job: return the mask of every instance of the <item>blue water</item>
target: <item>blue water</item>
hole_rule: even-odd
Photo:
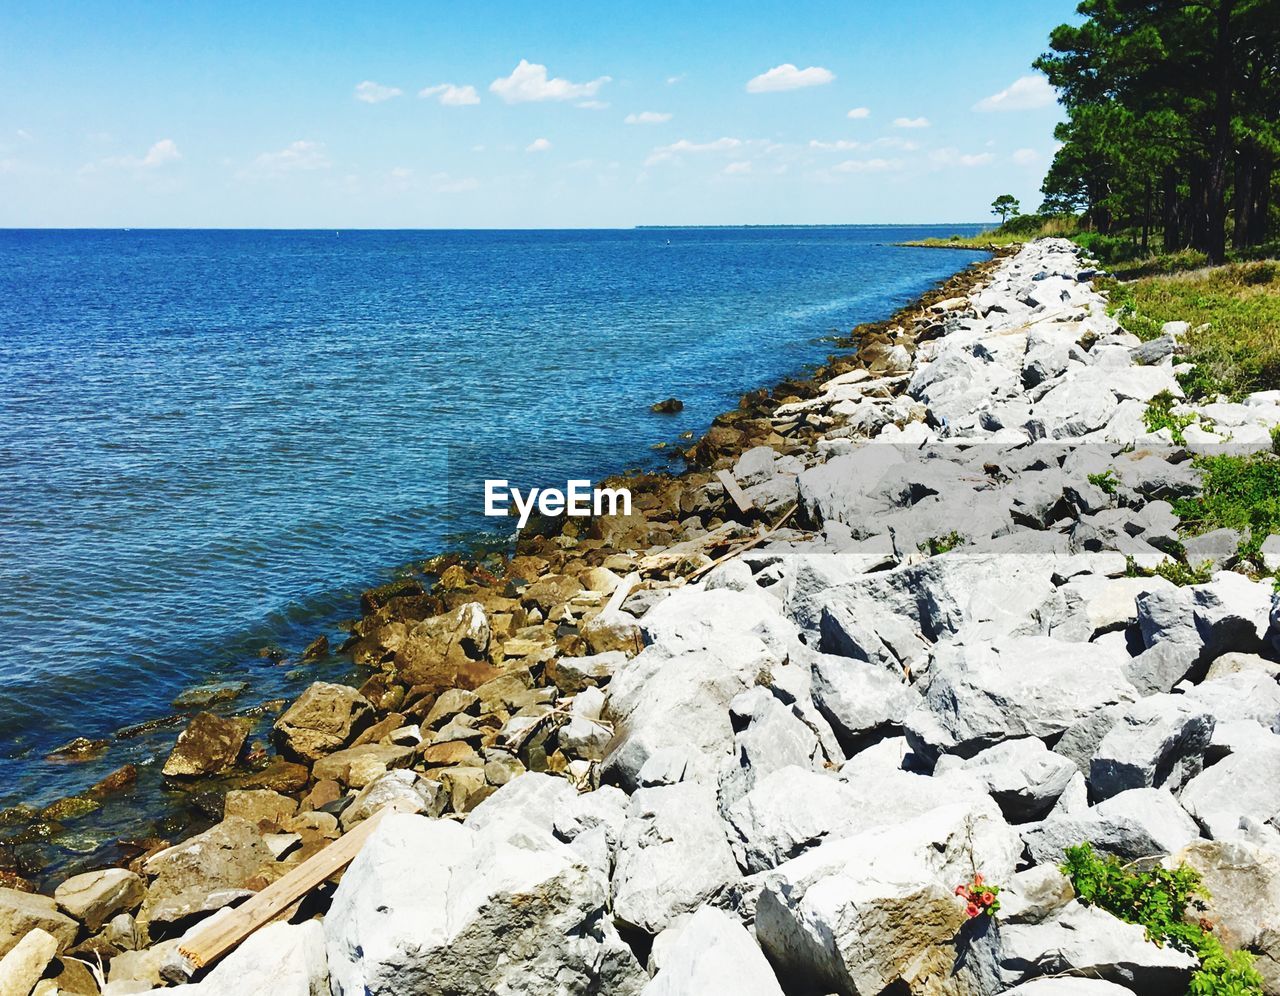
[[[594,476],[662,461],[651,446],[704,428],[742,393],[821,360],[830,349],[823,338],[885,315],[979,255],[895,247],[891,243],[938,229],[847,228],[504,232],[0,231],[0,801],[67,794],[94,771],[42,762],[46,750],[76,735],[103,736],[125,724],[165,715],[176,692],[209,677],[249,677],[255,689],[240,705],[296,690],[305,680],[257,654],[268,643],[292,652],[358,610],[357,592],[483,523],[480,501],[449,487],[475,453],[534,477],[566,468]],[[678,417],[653,416],[648,405],[671,395],[686,402]]]

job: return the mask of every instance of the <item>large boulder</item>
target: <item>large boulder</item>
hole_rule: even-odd
[[[836,733],[843,748],[850,753],[868,737],[893,727],[899,727],[919,701],[919,695],[907,682],[904,673],[895,673],[880,665],[862,660],[815,653],[811,665],[813,700]]]
[[[727,588],[706,589],[702,586],[690,586],[677,590],[645,614],[640,624],[646,644],[713,646],[727,636],[756,636],[781,659],[796,639],[796,627],[781,614],[778,600],[754,587],[740,591]]]
[[[198,713],[180,735],[161,772],[168,777],[194,777],[217,774],[229,770],[235,765],[249,732],[250,724],[247,720],[221,718],[210,713]]]
[[[1082,811],[1054,812],[1039,824],[1030,825],[1023,830],[1023,837],[1032,858],[1037,864],[1056,864],[1063,860],[1066,848],[1088,841],[1097,850],[1113,854],[1126,861],[1175,852],[1199,837],[1198,827],[1167,789],[1141,788],[1127,790]]]
[[[1074,976],[1111,982],[1141,996],[1156,996],[1184,992],[1191,973],[1199,966],[1199,960],[1168,945],[1161,947],[1146,939],[1144,927],[1122,921],[1104,911],[1072,901],[1055,918],[1036,924],[1001,924],[975,940],[967,955],[966,968],[981,981],[979,991],[996,992],[1038,976]]]
[[[618,848],[612,886],[612,907],[617,921],[652,935],[669,925],[678,915],[691,911],[738,880],[740,874],[719,815],[714,788],[694,783],[682,783],[642,789],[633,794]]]
[[[967,759],[945,754],[939,760],[934,773],[941,774],[951,771],[965,771],[983,783],[1010,822],[1023,822],[1042,818],[1051,810],[1078,769],[1070,760],[1051,751],[1037,738],[1027,737],[1002,742],[986,749]]]
[[[643,996],[783,996],[772,969],[752,937],[739,921],[718,909],[704,906],[700,908],[679,927],[678,934],[666,950],[661,969],[643,990]]]
[[[680,752],[686,761],[686,779],[713,782],[724,758],[734,750],[734,733],[728,709],[732,700],[780,662],[756,637],[730,635],[707,647],[653,645],[618,669],[610,684],[605,718],[612,722],[615,736],[602,765],[603,776],[629,790],[640,786],[640,768],[659,750]]]
[[[296,925],[285,922],[271,923],[252,934],[223,960],[199,983],[164,989],[165,995],[182,996],[330,996],[324,929],[318,920],[309,920]]]
[[[1263,743],[1249,745],[1208,768],[1187,783],[1180,796],[1181,803],[1208,835],[1215,838],[1231,836],[1240,826],[1241,818],[1248,818],[1259,823],[1267,822],[1280,812],[1280,745]]]
[[[1126,706],[1118,720],[1103,737],[1091,759],[1088,777],[1090,787],[1097,798],[1108,798],[1128,789],[1166,786],[1175,793],[1203,769],[1204,754],[1211,740],[1215,725],[1214,717],[1183,696],[1156,694]]]
[[[720,805],[723,810],[752,789],[771,772],[787,767],[821,767],[822,755],[817,735],[767,687],[755,686],[737,696],[730,704],[730,714],[735,730],[733,758],[723,764],[719,777]]]
[[[636,994],[647,978],[607,916],[608,882],[577,853],[534,825],[507,818],[478,831],[453,822],[395,813],[385,818],[345,873],[324,923],[333,996],[393,996],[408,992],[446,992],[460,996],[482,996],[493,993]]]
[[[756,935],[780,977],[797,991],[851,994],[891,991],[942,991],[955,966],[957,935],[967,919],[962,901],[953,893],[956,885],[970,880],[976,867],[992,881],[1007,881],[1018,861],[1022,846],[991,800],[979,795],[967,802],[939,807],[915,819],[823,844],[764,874],[756,911]]]
[[[273,737],[280,750],[289,757],[305,762],[312,762],[349,744],[374,717],[373,707],[358,691],[347,686],[316,681],[278,719],[273,729]]]
[[[1137,694],[1125,675],[1127,656],[1122,649],[1102,644],[1067,643],[1044,637],[1020,637],[962,645],[942,644],[935,649],[922,705],[906,720],[906,733],[913,750],[927,757],[947,753],[970,756],[987,747],[1015,737],[1054,738],[1085,717],[1108,706],[1133,700]]]

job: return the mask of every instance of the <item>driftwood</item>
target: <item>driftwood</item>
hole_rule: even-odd
[[[733,558],[763,542],[783,527],[797,510],[798,505],[792,505],[771,528],[759,532],[756,536],[688,575],[685,581],[692,582],[722,563]]]
[[[729,471],[721,469],[715,475],[737,507],[741,514],[747,515],[754,511],[755,507],[751,500],[742,489]]]

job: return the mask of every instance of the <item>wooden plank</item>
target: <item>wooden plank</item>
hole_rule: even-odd
[[[209,966],[235,947],[256,930],[268,923],[292,904],[349,864],[376,829],[385,815],[396,810],[394,803],[381,809],[344,835],[250,898],[228,915],[195,934],[179,947],[179,952],[190,964],[193,971]]]
[[[754,511],[755,507],[750,499],[741,488],[731,474],[727,470],[721,469],[715,475],[739,509],[742,514],[746,515]]]
[[[785,525],[796,511],[799,505],[792,505],[773,527],[766,531],[761,531],[749,541],[731,550],[715,560],[690,574],[686,580],[692,582],[722,563],[758,545],[770,537]]]

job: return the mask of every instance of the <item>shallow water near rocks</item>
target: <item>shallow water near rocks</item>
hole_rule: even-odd
[[[227,710],[293,694],[315,678],[345,674],[348,664],[333,657],[299,667],[300,648],[358,610],[358,591],[485,525],[480,497],[455,485],[469,453],[542,485],[666,462],[651,446],[706,427],[740,395],[825,358],[832,335],[881,317],[983,254],[897,247],[893,242],[957,230],[915,227],[527,232],[0,231],[0,808],[22,801],[41,803],[78,791],[128,760],[145,765],[173,740],[175,726],[113,743],[95,760],[74,764],[44,761],[48,750],[76,736],[110,737],[119,727],[171,714],[175,695],[204,681],[248,680],[251,688]],[[147,808],[160,780],[146,771],[138,789],[112,804]],[[68,826],[67,849],[88,849],[91,815]],[[648,406],[672,395],[685,403],[676,415],[653,415]],[[265,645],[283,649],[285,663],[259,655]]]

